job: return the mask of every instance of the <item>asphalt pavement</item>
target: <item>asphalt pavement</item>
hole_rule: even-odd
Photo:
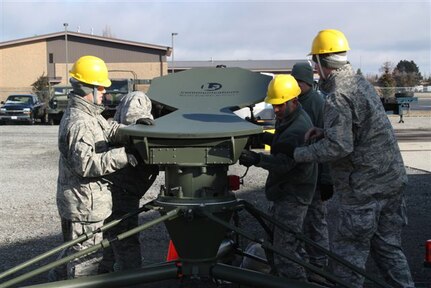
[[[55,201],[56,182],[58,165],[58,157],[57,140],[58,126],[34,125],[6,125],[0,127],[0,180],[1,187],[0,196],[0,272],[4,271],[62,244],[61,228]],[[431,215],[428,211],[431,203],[431,114],[410,111],[404,118],[404,123],[398,123],[400,117],[396,115],[388,116],[394,128],[409,177],[409,183],[406,190],[409,222],[403,232],[403,246],[417,287],[431,287],[431,269],[423,267],[424,244],[427,239],[431,239],[428,228],[431,221]],[[144,265],[151,265],[165,260],[169,238],[164,225],[157,225],[140,233]],[[238,198],[244,199],[261,210],[266,212],[267,204],[263,191],[267,173],[262,169],[252,168],[244,178],[244,183],[236,193]],[[175,280],[141,286],[146,288],[155,287],[226,287],[207,282],[197,286]],[[255,235],[264,234],[254,218],[242,212],[240,219],[242,227]],[[162,173],[147,195],[150,199],[156,196],[164,182],[164,173]],[[20,284],[31,285],[47,282],[45,272]],[[243,167],[236,164],[229,167],[229,174],[242,176],[247,170]],[[140,222],[145,223],[157,217],[158,213],[154,211],[140,214]],[[54,261],[55,255],[43,262]],[[377,271],[375,267],[370,266],[368,271]]]
[[[396,115],[388,115],[389,118],[395,131],[399,146],[401,151],[405,166],[416,169],[431,172],[431,112],[426,113],[422,112],[424,114],[411,113],[411,115],[408,114],[403,116],[404,123],[399,123],[400,116]]]

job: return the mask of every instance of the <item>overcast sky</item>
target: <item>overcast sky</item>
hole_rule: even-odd
[[[175,60],[249,60],[305,59],[310,51],[312,41],[317,32],[324,29],[338,29],[344,32],[349,42],[351,50],[347,56],[355,69],[360,68],[364,74],[378,74],[383,62],[390,62],[395,65],[401,60],[415,61],[423,76],[431,76],[431,0],[415,1],[308,1],[234,1],[138,1],[97,1],[93,0],[81,1],[70,0],[58,1],[36,1],[0,0],[0,42],[56,32],[64,31],[63,23],[68,23],[70,31],[99,35],[108,28],[115,38],[165,46],[172,46],[172,32],[179,33],[174,38]]]

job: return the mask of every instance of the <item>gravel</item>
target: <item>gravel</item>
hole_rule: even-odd
[[[0,126],[0,232],[0,271],[4,271],[62,244],[61,229],[55,199],[58,170],[58,159],[57,140],[58,126],[37,125],[33,126],[18,125]],[[431,287],[431,268],[423,268],[424,244],[427,239],[431,239],[430,231],[431,215],[428,210],[431,205],[431,174],[423,171],[407,168],[410,181],[406,191],[409,217],[409,224],[403,231],[403,244],[417,287]],[[157,225],[140,233],[144,264],[159,263],[165,261],[169,239],[164,225]],[[263,189],[267,174],[264,170],[251,167],[244,179],[244,183],[236,194],[238,198],[247,200],[265,212],[268,204],[264,196]],[[210,282],[190,280],[193,284],[176,281],[164,281],[144,287],[198,287],[202,283],[203,287],[217,287]],[[263,235],[263,231],[244,211],[240,211],[240,226],[257,235]],[[156,196],[164,178],[162,173],[147,194],[147,199],[143,199],[142,204]],[[19,285],[31,285],[46,282],[46,273],[25,281]],[[236,164],[229,167],[229,174],[241,175],[245,174],[245,168]],[[159,216],[157,212],[142,213],[140,218],[141,224]],[[335,207],[333,202],[328,201],[329,213],[331,221]],[[369,261],[369,271],[375,271],[373,262]],[[53,256],[41,262],[42,264],[54,260]]]

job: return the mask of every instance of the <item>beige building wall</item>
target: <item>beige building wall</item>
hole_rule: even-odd
[[[153,62],[155,63],[107,63],[108,70],[129,70],[134,71],[137,75],[137,79],[147,79],[149,80],[163,75],[167,75],[168,64],[166,63]],[[61,77],[62,80],[61,85],[66,85],[70,83],[65,83],[64,79],[68,79],[69,77],[65,78],[66,68],[64,63],[55,63],[56,77]],[[111,72],[109,76],[112,78],[133,78],[133,74],[126,72]],[[73,62],[67,65],[69,70],[73,67]]]
[[[167,63],[153,62],[149,63],[148,62],[144,63],[107,63],[108,69],[111,70],[130,70],[134,71],[137,75],[137,79],[152,79],[163,75],[167,75]],[[109,77],[116,78],[124,78],[133,77],[133,75],[129,73],[117,72],[112,72]]]
[[[137,75],[137,79],[150,80],[157,77],[163,76],[168,74],[167,69],[168,71],[168,65],[166,62],[162,63],[158,62],[154,62],[150,63],[108,63],[108,70],[130,70],[134,71]],[[110,78],[126,78],[133,77],[132,73],[118,72],[114,72],[110,73]],[[136,90],[147,92],[150,85],[142,84],[138,84],[140,85],[136,85]]]
[[[164,76],[168,74],[168,65],[166,62],[162,63],[158,62],[154,62],[152,63],[107,63],[108,69],[111,70],[129,70],[134,71],[137,75],[137,79],[141,79],[150,80],[156,77]],[[57,77],[61,77],[61,79],[66,79],[64,76],[66,71],[65,63],[55,63],[55,69],[57,72]],[[110,78],[133,78],[133,74],[126,72],[110,72]],[[143,84],[138,84],[136,89],[144,92],[148,92],[149,85]],[[70,70],[74,64],[68,64],[68,69]],[[68,85],[69,83],[66,84],[63,80],[60,85]]]
[[[16,44],[17,45],[4,46],[0,48],[0,100],[2,101],[6,99],[8,95],[15,93],[31,93],[31,84],[35,82],[39,77],[43,75],[52,77],[53,76],[60,80],[62,85],[68,85],[69,76],[66,77],[66,71],[72,69],[73,63],[69,63],[66,68],[66,63],[54,62],[55,67],[48,68],[48,65],[53,65],[48,63],[48,46],[45,40],[36,41]],[[107,63],[109,70],[132,70],[137,74],[137,78],[148,80],[168,74],[168,65],[166,61],[162,61],[164,56],[152,57],[150,61],[155,62],[139,62]],[[130,73],[126,73],[112,72],[111,78],[131,78],[134,76]],[[138,90],[148,90],[148,85],[142,84],[138,86]],[[48,75],[48,69],[51,69],[50,73],[54,75]],[[159,57],[160,61],[153,61]]]
[[[27,93],[31,92],[31,85],[43,74],[47,75],[46,57],[47,53],[45,40],[40,42],[30,43],[23,45],[12,46],[0,49],[0,99],[3,101],[9,94],[16,93]]]

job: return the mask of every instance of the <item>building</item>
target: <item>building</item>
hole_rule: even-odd
[[[0,99],[4,100],[9,94],[18,92],[25,93],[31,92],[31,85],[41,76],[47,76],[51,84],[68,84],[68,77],[67,72],[78,58],[84,55],[93,55],[102,58],[107,64],[109,70],[130,70],[135,73],[138,80],[150,80],[156,77],[166,75],[168,71],[167,57],[171,55],[171,47],[149,44],[74,32],[63,31],[59,32],[4,42],[0,42]],[[132,74],[128,72],[111,72],[110,78],[133,78]],[[144,90],[149,87],[140,87]]]
[[[229,67],[237,67],[247,69],[256,72],[272,74],[290,74],[294,64],[300,62],[307,62],[307,59],[300,59],[296,60],[221,60],[213,61],[215,60],[203,61],[175,61],[174,63],[170,62],[168,64],[168,73],[178,72],[195,68],[224,66]]]
[[[128,72],[113,72],[113,70],[126,70],[134,72],[140,83],[147,83],[138,85],[137,89],[147,91],[149,80],[169,73],[182,71],[194,68],[223,66],[230,67],[238,67],[257,72],[273,74],[290,73],[294,64],[298,62],[306,62],[306,59],[294,60],[238,60],[182,61],[168,62],[167,57],[171,56],[172,48],[170,47],[99,36],[76,32],[63,31],[54,33],[3,42],[0,42],[0,100],[4,100],[11,93],[31,93],[31,85],[41,76],[47,76],[51,84],[68,84],[68,77],[67,72],[78,58],[84,55],[93,55],[102,58],[107,64],[111,78],[131,78],[135,76]]]

